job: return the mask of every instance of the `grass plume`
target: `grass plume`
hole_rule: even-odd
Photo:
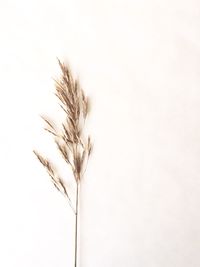
[[[83,131],[89,108],[89,101],[79,84],[78,80],[74,78],[68,66],[59,60],[58,61],[61,72],[60,78],[55,80],[55,86],[56,90],[55,94],[59,100],[59,104],[62,110],[65,114],[65,118],[61,124],[55,127],[53,123],[49,119],[42,117],[45,123],[45,130],[53,136],[56,145],[60,153],[67,165],[71,168],[76,186],[76,192],[75,203],[72,203],[69,194],[67,186],[62,178],[57,175],[52,163],[46,158],[42,156],[39,152],[35,151],[34,152],[40,162],[47,171],[55,187],[61,194],[67,198],[69,204],[75,215],[75,244],[74,267],[77,267],[77,261],[78,217],[80,184],[85,171],[92,148],[91,140],[90,136],[86,137],[84,136]]]

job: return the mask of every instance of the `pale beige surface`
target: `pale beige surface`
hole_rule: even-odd
[[[200,195],[200,46],[200,1],[163,0],[159,1],[113,0],[93,1],[89,0],[25,1],[0,1],[0,119],[1,123],[0,140],[1,177],[0,196],[1,219],[0,224],[0,266],[9,267],[54,267],[73,266],[72,249],[72,238],[73,216],[61,197],[51,185],[45,172],[33,156],[31,148],[36,147],[49,154],[60,164],[50,139],[43,134],[39,113],[48,114],[57,118],[57,102],[53,95],[53,78],[59,73],[55,57],[66,58],[72,66],[73,71],[79,75],[82,84],[92,101],[92,111],[88,128],[93,137],[95,147],[82,188],[81,197],[81,236],[80,267],[200,267],[200,217],[199,213]]]

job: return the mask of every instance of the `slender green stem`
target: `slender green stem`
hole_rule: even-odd
[[[75,252],[74,267],[77,267],[77,254],[78,238],[78,208],[79,192],[79,183],[77,180],[76,185],[76,201],[75,216]]]

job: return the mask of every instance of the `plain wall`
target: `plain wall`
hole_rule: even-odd
[[[73,184],[53,144],[53,140],[43,131],[43,124],[38,114],[47,115],[55,120],[60,119],[60,112],[57,99],[54,95],[54,79],[60,75],[56,57],[67,61],[91,100],[91,112],[88,119],[87,130],[91,135],[94,143],[93,153],[81,187],[79,233],[79,266],[84,267],[200,267],[200,176],[200,2],[196,0],[151,0],[95,0],[43,0],[15,1],[0,1],[0,120],[1,124],[0,139],[1,178],[0,189],[0,266],[9,267],[55,267],[73,266],[73,255],[74,219],[73,214],[64,199],[55,189],[45,171],[33,155],[34,148],[51,157],[66,180],[73,195]]]

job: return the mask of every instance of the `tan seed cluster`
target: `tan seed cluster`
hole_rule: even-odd
[[[69,165],[73,173],[73,177],[78,185],[84,173],[86,165],[92,149],[91,141],[90,137],[84,138],[83,133],[83,129],[86,118],[88,114],[89,106],[88,98],[85,95],[77,80],[73,78],[72,74],[68,67],[64,64],[59,61],[58,60],[61,71],[61,77],[55,81],[56,95],[60,101],[60,105],[66,116],[64,120],[59,127],[55,127],[54,124],[48,119],[42,117],[46,124],[45,130],[52,134],[54,138],[56,145],[66,163]],[[71,202],[66,186],[61,178],[57,177],[56,173],[51,162],[43,157],[38,152],[34,151],[34,152],[39,160],[46,169],[51,178],[52,182],[59,191],[67,197],[70,202]]]

